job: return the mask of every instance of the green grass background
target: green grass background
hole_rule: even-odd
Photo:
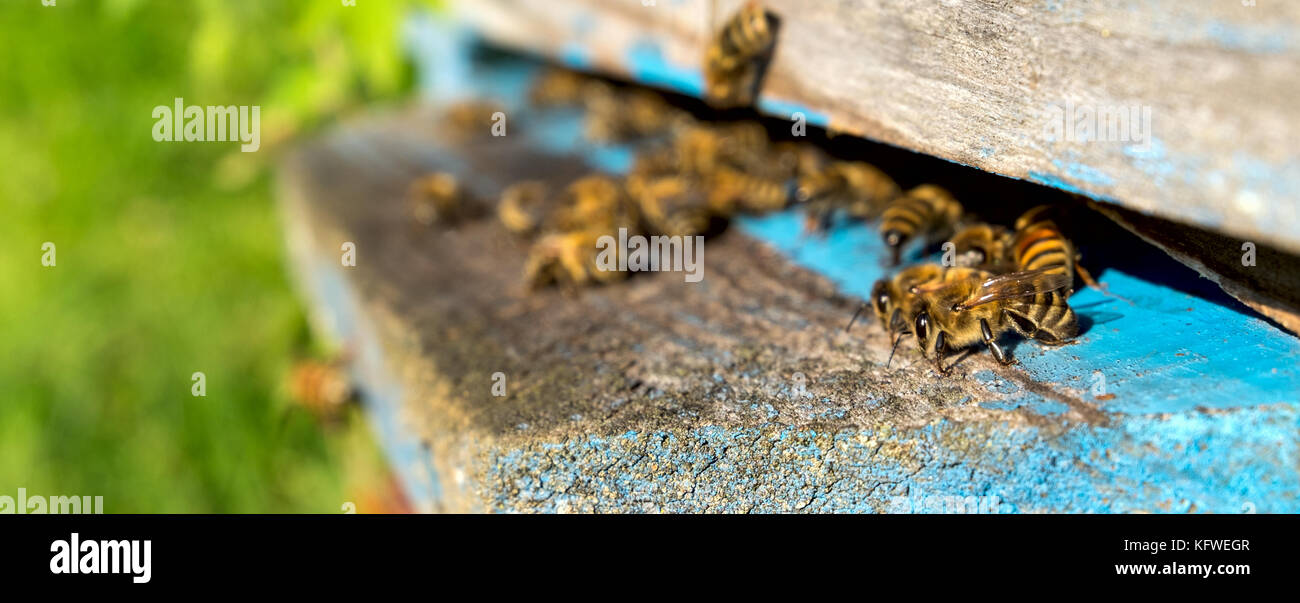
[[[324,430],[306,415],[289,411],[283,380],[295,355],[317,352],[286,272],[282,229],[273,199],[274,165],[287,147],[345,113],[405,94],[411,81],[400,47],[400,24],[412,4],[399,1],[259,0],[60,0],[50,8],[35,0],[0,2],[0,277],[0,495],[98,495],[107,512],[339,512],[341,503],[381,482],[382,462],[360,416],[341,429]],[[152,109],[180,97],[189,105],[261,105],[262,150],[242,155],[236,142],[174,143],[152,141]],[[57,246],[57,267],[41,266],[41,245],[48,240]],[[191,373],[206,373],[207,397],[191,397]]]

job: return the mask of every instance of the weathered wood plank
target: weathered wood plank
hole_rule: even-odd
[[[307,273],[321,270],[321,257],[337,261],[343,241],[355,242],[359,259],[356,268],[337,268],[358,298],[357,317],[343,322],[371,324],[350,334],[381,341],[373,355],[386,358],[363,382],[398,380],[409,424],[430,446],[441,476],[469,472],[478,493],[444,494],[451,509],[528,508],[529,502],[492,489],[490,459],[513,450],[543,450],[578,436],[691,431],[707,427],[746,429],[769,425],[776,416],[790,428],[823,429],[854,423],[918,427],[938,417],[1043,423],[1033,412],[998,413],[957,405],[958,400],[990,397],[978,381],[930,379],[925,363],[886,371],[882,366],[890,350],[884,334],[868,328],[847,336],[842,327],[855,305],[834,293],[825,281],[798,269],[737,232],[724,233],[707,244],[706,279],[699,285],[685,282],[680,273],[641,275],[625,284],[584,291],[574,297],[555,290],[528,295],[521,279],[525,250],[492,219],[479,219],[454,229],[427,231],[413,229],[402,204],[408,180],[432,168],[459,171],[482,199],[491,199],[515,178],[540,177],[562,185],[587,168],[574,158],[540,156],[514,137],[458,147],[456,156],[435,147],[425,119],[407,119],[344,132],[303,151],[286,170],[288,221],[303,225],[296,256]],[[1105,421],[1091,405],[1061,393],[1075,421]],[[820,374],[828,386],[808,384],[821,400],[791,396],[799,375]],[[498,399],[490,394],[493,372],[506,374],[511,395]],[[1005,370],[1010,380],[1024,377],[978,357],[960,370]]]
[[[766,4],[781,20],[777,49],[758,107],[784,118],[799,110],[812,122],[1004,175],[1030,180],[1294,253],[1300,252],[1300,87],[1300,3],[1191,3],[1168,0],[1135,3],[1116,0],[1084,3],[1018,0],[996,3],[962,0],[927,2],[769,0]],[[699,66],[710,25],[710,0],[660,0],[651,6],[620,0],[481,0],[461,5],[461,13],[492,41],[542,54],[577,67],[600,70],[699,96],[701,81]],[[1066,141],[1047,132],[1067,107],[1099,110],[1138,108],[1140,141]],[[716,1],[719,23],[741,0]]]
[[[520,278],[525,250],[488,217],[447,229],[414,229],[402,204],[409,179],[431,168],[455,171],[487,202],[517,177],[540,177],[560,183],[589,168],[577,157],[540,151],[528,124],[546,133],[545,116],[518,113],[511,136],[442,148],[432,114],[416,113],[352,125],[301,150],[281,174],[293,259],[308,295],[337,335],[358,350],[356,371],[386,444],[410,490],[432,510],[615,511],[917,511],[969,496],[1006,511],[1239,511],[1245,502],[1263,511],[1296,509],[1300,484],[1292,466],[1300,422],[1293,405],[1276,404],[1270,384],[1245,389],[1231,379],[1257,379],[1219,362],[1219,386],[1261,396],[1202,409],[1184,395],[1208,385],[1159,377],[1206,363],[1204,356],[1154,368],[1149,358],[1118,360],[1097,354],[1109,341],[1095,328],[1077,349],[1035,351],[1020,345],[1026,367],[1000,367],[985,354],[967,355],[949,378],[937,378],[915,355],[899,357],[886,369],[887,337],[875,326],[842,332],[854,303],[821,278],[733,228],[706,243],[705,281],[690,285],[676,272],[649,274],[571,295],[556,291],[526,294]],[[1113,367],[1124,410],[1106,408],[1068,374]],[[340,266],[340,244],[356,243],[357,266]],[[490,395],[495,372],[507,376],[508,396]],[[1213,353],[1249,358],[1250,349],[1216,344]],[[873,261],[842,250],[834,256],[866,267]],[[824,245],[859,245],[837,230]],[[1085,308],[1095,326],[1115,319]],[[742,229],[759,233],[769,227],[757,222]],[[1137,347],[1118,347],[1113,354],[1132,355]],[[1194,350],[1201,336],[1181,339]]]

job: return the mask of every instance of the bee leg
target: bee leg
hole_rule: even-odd
[[[934,348],[935,355],[934,360],[935,368],[938,373],[942,375],[947,375],[949,371],[942,366],[946,355],[947,348],[944,334],[941,330],[936,336]]]
[[[905,327],[901,313],[901,309],[894,309],[890,316],[887,327],[892,337],[892,335],[897,331],[902,331]]]
[[[853,315],[851,319],[845,328],[845,332],[847,333],[856,320],[863,310],[867,309],[870,305],[866,302],[862,302]]]
[[[980,319],[980,324],[983,340],[986,345],[999,363],[1006,365],[1014,364],[1014,359],[1008,358],[1005,352],[997,343],[993,337],[991,329],[986,319]]]

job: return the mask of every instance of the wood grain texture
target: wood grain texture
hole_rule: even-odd
[[[923,2],[769,0],[766,5],[782,20],[776,51],[758,107],[785,117],[802,110],[811,122],[1004,175],[1035,181],[1161,217],[1203,227],[1293,253],[1300,252],[1300,94],[1300,3],[1261,1],[1250,7],[1237,2],[1191,3],[1174,0],[1089,2],[952,0]],[[711,22],[720,22],[741,0],[718,0],[714,18],[707,0],[657,0],[652,7],[628,0],[478,0],[461,4],[460,13],[491,40],[568,63],[698,95],[700,61]],[[1057,117],[1052,107],[1106,110],[1133,107],[1149,111],[1148,144],[1119,141],[1053,140],[1047,131]]]
[[[937,421],[978,430],[1026,427],[1054,434],[1079,425],[1104,426],[1110,419],[1073,390],[1034,381],[1017,368],[1000,366],[986,354],[963,355],[950,377],[937,379],[927,362],[900,356],[886,369],[891,343],[879,327],[863,323],[850,334],[843,329],[857,302],[837,294],[827,280],[794,266],[774,251],[736,231],[727,230],[706,242],[705,279],[697,285],[672,272],[639,274],[622,283],[569,293],[554,289],[528,294],[521,277],[527,248],[487,215],[449,228],[415,228],[406,213],[404,198],[410,179],[434,169],[457,172],[479,199],[489,204],[505,185],[522,178],[540,178],[561,185],[589,169],[577,158],[536,153],[516,136],[458,145],[454,153],[438,146],[431,115],[419,112],[355,125],[306,147],[288,161],[282,179],[291,253],[301,281],[318,280],[320,270],[339,274],[356,315],[339,319],[338,295],[317,284],[305,286],[317,309],[334,304],[328,324],[360,358],[360,381],[368,392],[401,391],[401,422],[420,437],[442,480],[438,511],[555,509],[532,503],[499,474],[506,465],[530,479],[546,472],[505,463],[521,454],[544,455],[548,464],[573,455],[563,447],[585,439],[668,432],[689,440],[709,430],[797,430],[821,434],[856,431],[863,447],[880,433],[921,429]],[[778,511],[793,501],[763,492],[778,481],[799,479],[804,467],[767,458],[772,444],[756,436],[748,449],[737,443],[730,455],[754,455],[752,470],[765,472],[753,492],[735,494],[734,503]],[[1030,392],[1064,406],[1064,413],[1046,415],[1029,407],[991,411],[971,402],[1001,400],[989,387],[990,372],[1014,391]],[[823,479],[863,511],[885,494],[828,473]],[[651,497],[642,501],[656,509],[706,510],[713,496],[702,489],[696,496]],[[634,510],[631,501],[588,491],[580,509]],[[357,245],[357,267],[339,268],[340,247],[346,241]],[[646,464],[641,480],[671,480],[673,471]],[[910,444],[897,452],[913,464],[932,454]],[[495,372],[507,375],[509,396],[490,395]],[[613,458],[628,465],[644,452],[645,440]]]

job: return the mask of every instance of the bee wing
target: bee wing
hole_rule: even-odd
[[[974,293],[958,305],[958,309],[965,309],[991,302],[1046,293],[1067,287],[1071,284],[1069,275],[1059,272],[1049,272],[1050,268],[1011,273],[994,276],[984,281]]]

